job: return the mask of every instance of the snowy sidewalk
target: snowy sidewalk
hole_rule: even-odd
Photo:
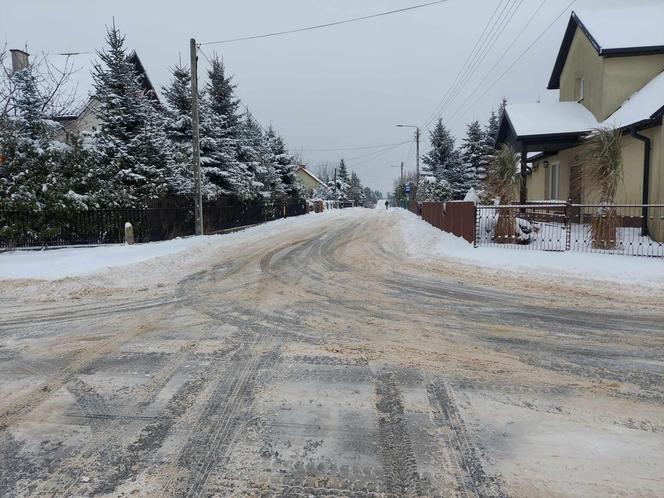
[[[329,211],[318,214],[311,214],[278,220],[229,234],[187,238],[129,246],[121,244],[94,247],[57,249],[41,251],[14,251],[0,254],[0,280],[23,279],[53,280],[94,274],[107,271],[111,269],[166,257],[167,261],[197,258],[207,250],[239,243],[246,243],[268,237],[288,228],[301,227],[318,222],[323,218],[341,216],[350,210],[344,211]]]
[[[401,228],[407,252],[413,257],[424,258],[451,258],[461,262],[491,269],[541,278],[575,278],[624,284],[664,288],[664,259],[576,252],[551,252],[523,249],[511,249],[496,247],[481,247],[477,248],[463,239],[435,228],[408,211],[401,209],[390,210],[390,215],[396,217],[396,224]]]

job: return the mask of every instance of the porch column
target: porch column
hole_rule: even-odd
[[[521,179],[520,192],[520,204],[526,204],[528,195],[527,192],[527,162],[528,150],[526,144],[522,145],[521,158],[520,175]]]

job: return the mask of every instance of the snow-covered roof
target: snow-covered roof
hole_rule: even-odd
[[[592,10],[575,10],[576,16],[600,47],[600,53],[619,49],[653,47],[664,47],[664,4],[658,5],[640,5],[611,8],[600,7]]]
[[[322,185],[325,185],[325,183],[304,166],[299,166],[298,170],[299,170],[306,174],[316,181],[317,182]]]
[[[595,9],[579,10],[572,12],[555,64],[548,88],[553,89],[560,89],[560,78],[572,45],[576,33],[579,28],[583,32],[600,56],[607,57],[653,54],[660,54],[664,52],[664,2],[657,5],[638,5],[613,8],[599,7]]]
[[[604,124],[619,127],[623,127],[638,123],[652,118],[664,108],[664,71],[654,78],[640,90],[634,94],[626,101],[622,105],[617,111],[604,122]]]
[[[662,72],[624,102],[621,107],[603,122],[598,122],[594,116],[584,105],[574,102],[567,102],[507,105],[506,110],[506,116],[518,138],[533,136],[571,134],[582,134],[603,126],[611,126],[623,128],[656,118],[664,112],[664,72]]]
[[[508,104],[506,108],[506,114],[512,126],[518,137],[529,136],[570,134],[590,131],[598,126],[597,121],[591,112],[581,104],[574,102],[557,102],[555,103],[521,104]]]

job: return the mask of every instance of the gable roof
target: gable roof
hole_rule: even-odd
[[[577,29],[584,33],[597,52],[600,57],[620,57],[634,55],[664,54],[664,5],[655,5],[645,6],[639,6],[608,9],[584,10],[572,12],[554,68],[549,82],[548,89],[559,89],[561,76]]]
[[[313,180],[317,182],[321,185],[325,185],[326,184],[304,166],[299,166],[297,171],[300,171],[305,174],[312,178]]]
[[[132,51],[128,58],[129,62],[133,64],[136,71],[139,77],[139,81],[143,89],[147,96],[155,101],[155,102],[160,103],[159,95],[152,83],[143,64],[138,55],[136,51]]]
[[[84,71],[83,75],[76,78],[75,82],[72,78],[71,91],[79,94],[73,107],[72,114],[68,115],[52,116],[51,119],[62,122],[72,121],[79,118],[87,112],[95,100],[93,79],[91,75],[97,60],[96,53],[84,58],[84,62],[76,66],[75,72]],[[161,105],[159,94],[151,81],[143,64],[135,50],[128,54],[127,59],[132,65],[137,74],[139,83],[145,95],[157,105]],[[79,57],[83,58],[85,54],[81,54]]]
[[[498,141],[504,141],[510,132],[507,127],[511,129],[511,137],[518,140],[530,140],[534,138],[573,136],[580,137],[599,127],[610,126],[621,128],[639,127],[657,122],[664,114],[664,72],[661,72],[642,88],[631,96],[608,118],[603,122],[598,122],[594,116],[583,104],[575,102],[565,102],[511,105],[507,105],[500,127]]]

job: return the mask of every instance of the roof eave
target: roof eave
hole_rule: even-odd
[[[637,47],[624,47],[601,49],[598,54],[606,58],[612,58],[639,55],[655,55],[664,54],[664,46],[641,46]]]

